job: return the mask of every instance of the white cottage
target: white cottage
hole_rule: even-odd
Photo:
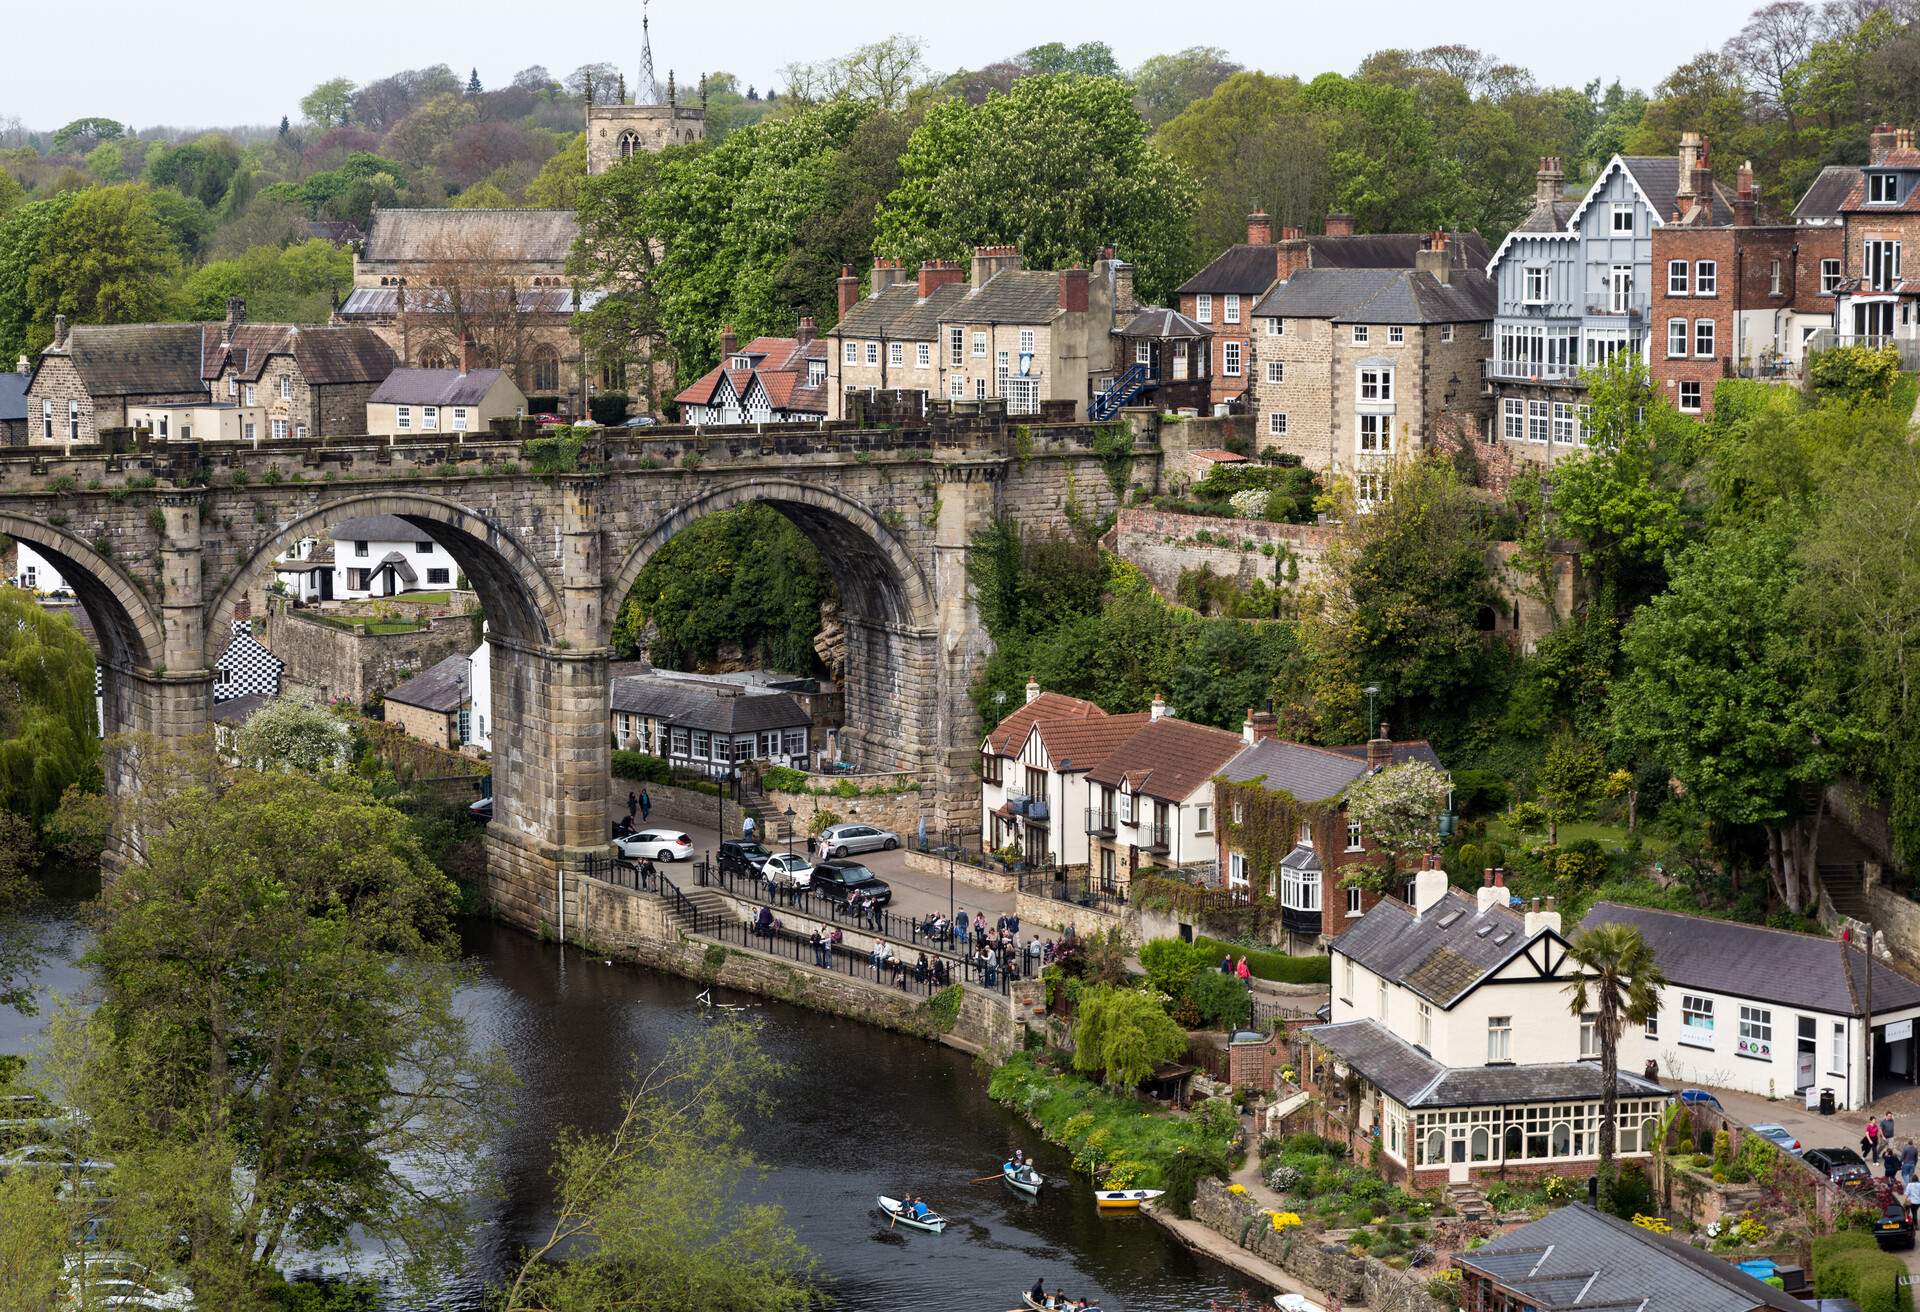
[[[394,515],[356,517],[342,522],[333,529],[332,597],[345,600],[385,597],[413,591],[443,591],[457,587],[461,578],[457,564],[449,553],[422,530]]]

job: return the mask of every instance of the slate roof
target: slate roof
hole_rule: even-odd
[[[391,689],[385,695],[385,699],[443,714],[455,713],[467,703],[471,695],[469,657],[468,653],[454,653]]]
[[[1489,321],[1494,317],[1497,299],[1493,281],[1481,270],[1455,270],[1445,284],[1430,274],[1415,269],[1305,269],[1274,288],[1254,309],[1255,316],[1324,319],[1340,322],[1414,324]]]
[[[1126,742],[1113,750],[1088,774],[1088,780],[1115,788],[1126,782],[1135,794],[1175,803],[1183,802],[1199,787],[1211,780],[1244,745],[1240,735],[1166,716],[1142,725]]]
[[[888,340],[934,341],[941,323],[987,323],[1046,324],[1061,314],[1059,273],[1048,271],[1002,269],[977,290],[966,282],[949,283],[933,289],[925,299],[919,298],[917,281],[911,279],[891,285],[858,301],[829,333],[828,337]]]
[[[1415,254],[1425,246],[1428,233],[1403,233],[1399,234],[1357,234],[1350,236],[1319,235],[1302,238],[1309,248],[1309,260],[1311,268],[1412,268],[1415,263]],[[1449,252],[1455,269],[1483,269],[1492,255],[1487,244],[1478,232],[1446,232]]]
[[[206,394],[202,378],[203,328],[219,332],[219,325],[173,324],[74,325],[63,353],[70,359],[90,394],[96,397],[189,394]],[[50,346],[40,359],[62,356],[64,349]]]
[[[1824,167],[1793,209],[1791,216],[1796,222],[1805,223],[1837,220],[1849,196],[1862,177],[1862,168],[1857,165],[1829,165]]]
[[[1704,1251],[1577,1203],[1553,1211],[1454,1259],[1460,1267],[1489,1277],[1543,1312],[1634,1310],[1638,1312],[1747,1312],[1762,1307],[1787,1312],[1807,1312],[1808,1305]]]
[[[464,253],[486,251],[487,258],[520,262],[564,263],[579,232],[574,210],[548,209],[375,209],[362,254],[366,261],[416,261],[457,258]]]
[[[1324,801],[1337,796],[1366,773],[1366,745],[1317,747],[1272,737],[1243,748],[1219,773],[1230,782],[1243,783],[1262,778],[1268,788],[1286,791],[1299,801]],[[1392,743],[1392,763],[1396,765],[1419,759],[1440,768],[1440,761],[1426,740],[1405,740]]]
[[[397,363],[393,350],[371,329],[356,325],[327,325],[311,326],[243,322],[224,346],[218,339],[204,355],[202,378],[214,381],[230,363],[241,381],[258,381],[274,355],[291,355],[302,378],[309,384],[331,385],[382,381],[392,373]],[[226,337],[223,329],[216,338]]]
[[[26,389],[32,375],[9,371],[0,374],[0,422],[24,420],[27,414]]]
[[[1042,720],[1067,719],[1083,720],[1104,717],[1106,713],[1091,701],[1043,690],[1034,700],[1023,704],[1005,717],[987,736],[983,752],[1003,757],[1018,756],[1035,723]]]
[[[1201,270],[1181,284],[1175,291],[1180,295],[1201,293],[1224,294],[1229,293],[1260,294],[1272,285],[1278,276],[1279,247],[1272,244],[1254,244],[1240,243],[1228,247]]]
[[[613,680],[611,691],[611,710],[671,720],[672,727],[733,734],[811,727],[811,716],[796,698],[787,693],[743,694],[686,684],[655,675],[636,675]]]
[[[463,374],[457,369],[430,369],[405,368],[392,371],[368,399],[375,404],[407,404],[467,406],[478,405],[504,374],[499,368],[475,369]]]
[[[828,407],[824,379],[819,386],[807,386],[808,360],[824,359],[824,346],[816,339],[803,344],[798,338],[760,337],[738,349],[675,397],[682,404],[711,405],[723,376],[731,379],[735,396],[743,401],[756,378],[776,411],[826,415]],[[750,371],[730,368],[733,356],[749,356],[755,363]]]
[[[1370,1018],[1309,1027],[1304,1032],[1314,1043],[1341,1058],[1369,1082],[1403,1106],[1420,1109],[1521,1104],[1599,1098],[1604,1084],[1599,1064],[1590,1062],[1454,1067],[1445,1066]],[[1618,1073],[1617,1090],[1622,1097],[1656,1097],[1668,1092],[1658,1085],[1623,1071]]]
[[[1519,955],[1530,941],[1523,917],[1509,908],[1496,905],[1480,910],[1477,898],[1452,888],[1421,916],[1399,901],[1386,898],[1333,941],[1332,950],[1352,959],[1372,973],[1410,989],[1444,1008],[1452,1005],[1478,981]]]
[[[249,719],[254,712],[264,707],[270,699],[268,695],[260,693],[249,693],[240,696],[214,702],[210,710],[210,717],[215,724],[238,725]]]
[[[1159,307],[1146,307],[1141,309],[1123,326],[1116,330],[1117,335],[1132,338],[1202,338],[1210,335],[1209,329],[1177,311]]]
[[[1582,920],[1582,927],[1616,922],[1638,928],[1670,983],[1780,1005],[1844,1016],[1863,1016],[1868,967],[1861,953],[1833,938],[1703,917],[1602,902],[1594,905]],[[1873,1009],[1876,1016],[1920,1006],[1920,985],[1883,962],[1872,964]]]
[[[406,306],[409,313],[432,314],[446,311],[447,295],[442,289],[400,287],[359,287],[351,291],[339,309],[340,318],[347,320],[384,320],[394,318],[400,312],[400,291],[406,290]],[[518,313],[535,316],[566,316],[575,311],[573,290],[561,288],[522,288],[516,292],[516,309]],[[585,291],[580,298],[579,309],[593,309],[605,295],[600,291]]]
[[[1549,203],[1544,204],[1537,200],[1532,208],[1514,228],[1514,232],[1531,233],[1549,233],[1564,232],[1578,208],[1578,199],[1564,197]]]
[[[1898,204],[1868,203],[1866,199],[1866,173],[1893,169],[1909,172],[1920,168],[1920,153],[1913,150],[1897,150],[1879,163],[1870,165],[1859,171],[1840,206],[1842,212],[1867,214],[1920,212],[1920,186],[1909,184],[1905,195]]]
[[[1680,164],[1677,155],[1623,156],[1619,159],[1645,195],[1662,222],[1669,221],[1676,207],[1680,180]],[[1711,221],[1712,225],[1729,225],[1733,216],[1730,193],[1716,181],[1712,186],[1713,198]]]
[[[968,288],[951,309],[951,319],[968,322],[1045,324],[1060,314],[1060,275],[1056,272],[1002,269],[978,289]]]

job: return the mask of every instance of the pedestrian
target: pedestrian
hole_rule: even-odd
[[[1891,1144],[1887,1144],[1884,1148],[1881,1157],[1884,1178],[1890,1181],[1898,1177],[1900,1162],[1898,1154]]]
[[[1233,973],[1233,959],[1230,953],[1223,955],[1219,968],[1220,973],[1224,975],[1229,975]]]
[[[969,937],[969,913],[963,909],[959,913],[955,921],[955,929],[958,943],[963,949]]]
[[[742,836],[744,841],[751,842],[755,834],[755,820],[751,814],[743,814],[742,821]]]
[[[809,834],[806,841],[806,849],[809,860],[813,859],[815,852],[817,839],[815,835]]]
[[[642,824],[646,822],[650,813],[651,805],[651,799],[647,791],[643,788],[640,793],[638,801]]]
[[[1894,1122],[1890,1112],[1884,1112],[1880,1122],[1881,1141],[1890,1145],[1894,1138]]]
[[[1914,1220],[1916,1209],[1920,1207],[1920,1178],[1909,1182],[1904,1191],[1904,1199],[1910,1225]]]
[[[1251,972],[1244,954],[1239,960],[1235,969],[1235,973],[1242,984],[1250,988]]]
[[[630,822],[637,813],[639,801],[638,796],[630,789],[627,801],[627,809]]]
[[[1917,1149],[1914,1141],[1910,1137],[1905,1143],[1901,1150],[1902,1175],[1904,1180],[1911,1181],[1916,1173],[1916,1166],[1920,1164],[1920,1149]]]
[[[1865,1125],[1862,1140],[1862,1156],[1870,1162],[1878,1156],[1877,1144],[1879,1135],[1879,1127],[1876,1120],[1869,1118]]]

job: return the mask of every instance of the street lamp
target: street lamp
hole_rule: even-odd
[[[793,823],[797,814],[791,805],[784,811],[783,834],[783,845],[789,852],[792,848]]]
[[[957,854],[962,832],[958,824],[951,824],[948,829],[947,844],[949,884],[949,925],[953,924],[955,917],[955,869]]]

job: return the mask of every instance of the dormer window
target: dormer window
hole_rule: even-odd
[[[753,366],[752,357],[744,355],[735,355],[732,359],[730,367],[735,370],[751,370]]]
[[[1867,203],[1872,204],[1894,204],[1900,200],[1899,175],[1891,173],[1869,173],[1866,178],[1867,186]]]
[[[808,362],[808,387],[818,387],[824,384],[826,374],[826,361],[816,359]]]

